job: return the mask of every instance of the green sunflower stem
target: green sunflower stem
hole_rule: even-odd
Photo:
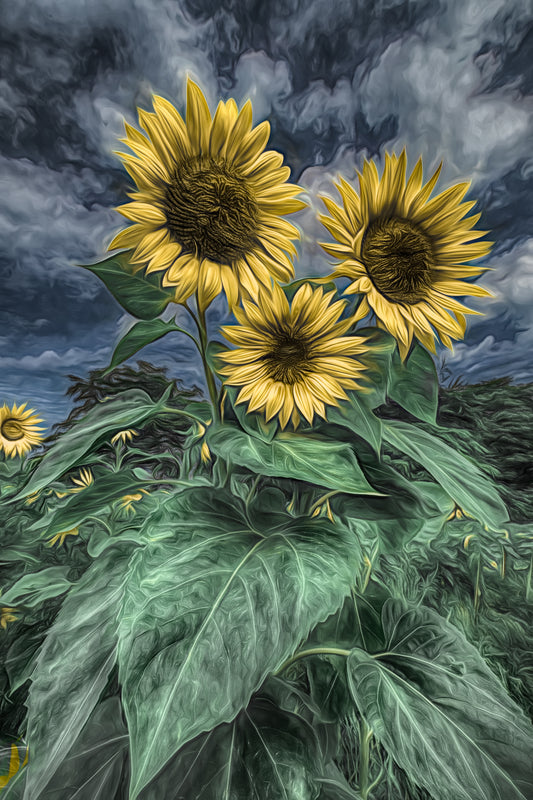
[[[372,732],[365,720],[361,718],[359,725],[359,776],[358,774],[359,791],[363,800],[368,800],[370,789],[369,777],[370,755],[370,742],[372,738]]]
[[[284,662],[274,674],[276,676],[282,673],[286,669],[298,660],[315,655],[336,655],[347,658],[350,654],[350,650],[338,648],[326,647],[319,647],[302,650],[297,652],[291,657]]]
[[[207,350],[208,340],[205,314],[205,310],[200,310],[199,306],[199,326],[201,350],[201,354],[206,380],[211,401],[213,408],[214,419],[218,421],[220,419],[219,400],[214,375],[207,361]]]
[[[198,347],[202,362],[207,385],[212,406],[213,406],[213,419],[219,422],[220,418],[219,397],[213,372],[210,367],[207,360],[207,350],[208,340],[205,310],[201,310],[198,298],[196,294],[196,304],[198,311],[198,317],[186,302],[183,305],[193,319],[198,330],[199,336],[199,343],[195,341]]]

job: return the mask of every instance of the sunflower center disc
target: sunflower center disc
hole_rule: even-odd
[[[273,380],[282,382],[288,384],[293,384],[297,382],[305,368],[308,355],[308,347],[306,342],[289,334],[280,334],[275,343],[272,349],[267,355],[265,359],[270,369],[270,375]]]
[[[0,429],[1,435],[6,439],[10,441],[16,441],[24,438],[25,433],[22,425],[16,419],[8,418],[1,423]]]
[[[371,279],[378,291],[393,301],[414,304],[423,299],[432,283],[434,258],[430,240],[420,228],[410,221],[396,218],[374,220],[369,227],[362,242],[362,258]]]
[[[167,188],[166,209],[168,228],[175,238],[186,250],[219,263],[230,263],[240,258],[254,246],[257,232],[258,210],[253,198],[243,180],[226,163],[204,158],[191,161],[180,166]]]

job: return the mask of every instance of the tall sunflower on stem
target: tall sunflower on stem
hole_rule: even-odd
[[[452,347],[451,339],[462,339],[466,328],[465,314],[476,313],[456,300],[455,296],[488,296],[488,290],[464,280],[480,275],[484,269],[464,263],[488,255],[492,242],[478,240],[487,232],[473,229],[481,214],[467,216],[475,202],[462,202],[470,183],[458,183],[430,200],[440,173],[440,166],[424,185],[422,159],[418,161],[410,176],[406,177],[406,150],[399,157],[387,153],[381,179],[374,162],[365,160],[362,173],[358,173],[359,193],[343,178],[336,184],[343,202],[342,208],[327,197],[321,197],[331,216],[321,215],[321,221],[337,242],[320,244],[327,253],[340,260],[333,273],[334,277],[348,277],[352,281],[345,292],[364,295],[355,315],[355,321],[374,311],[379,326],[386,328],[397,340],[402,358],[406,358],[415,337],[434,353],[436,336],[448,347]]]
[[[234,99],[219,103],[212,118],[204,94],[193,81],[188,80],[186,119],[163,97],[153,97],[154,114],[138,109],[139,121],[146,135],[127,124],[124,142],[134,154],[118,153],[138,189],[130,195],[133,200],[117,209],[134,224],[117,234],[108,248],[133,248],[131,262],[148,272],[164,271],[163,285],[176,287],[176,303],[183,303],[195,292],[200,310],[204,310],[223,289],[232,308],[237,305],[243,290],[252,297],[257,297],[259,285],[269,286],[272,278],[284,282],[293,276],[292,258],[296,253],[293,241],[299,238],[298,229],[281,217],[306,206],[295,197],[301,189],[286,182],[290,173],[279,153],[265,150],[270,131],[268,121],[252,128],[252,106],[248,100],[239,112]]]
[[[276,283],[270,293],[261,291],[258,302],[243,301],[243,309],[234,312],[239,325],[222,327],[222,333],[237,348],[218,355],[226,363],[220,370],[229,385],[241,387],[236,403],[248,403],[247,412],[262,411],[268,421],[277,415],[282,429],[291,421],[294,428],[298,427],[303,416],[311,425],[315,415],[326,418],[325,405],[338,406],[340,401],[347,398],[345,389],[362,389],[358,381],[365,367],[355,357],[367,351],[364,338],[344,335],[352,323],[350,319],[338,321],[346,304],[342,301],[332,301],[333,292],[328,293],[305,284],[299,288],[290,304],[283,290]]]

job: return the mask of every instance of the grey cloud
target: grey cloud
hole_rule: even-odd
[[[123,131],[123,119],[136,123],[136,106],[151,107],[152,92],[159,92],[183,109],[186,74],[199,80],[213,109],[219,98],[253,99],[255,121],[269,117],[272,127],[271,146],[281,151],[308,194],[310,208],[291,217],[303,232],[297,274],[325,274],[332,266],[315,241],[326,236],[317,216],[323,210],[318,193],[337,197],[332,182],[338,171],[352,179],[364,155],[381,157],[384,147],[400,149],[406,143],[411,163],[423,152],[428,170],[442,156],[447,164],[443,182],[473,177],[480,206],[500,245],[499,275],[511,274],[513,265],[504,255],[532,233],[527,201],[530,196],[530,68],[523,57],[529,41],[527,0],[471,0],[448,2],[436,0],[340,0],[332,5],[331,0],[123,0],[39,0],[4,4],[0,46],[0,133],[2,188],[0,195],[0,267],[4,292],[0,314],[2,357],[40,359],[47,350],[62,358],[69,350],[100,353],[102,367],[119,336],[131,323],[95,277],[73,265],[103,257],[107,243],[123,223],[112,207],[124,200],[129,182],[113,152]],[[65,390],[67,363],[49,355],[48,373],[24,370],[9,361],[0,390],[29,388],[47,398]],[[516,340],[531,321],[507,294],[494,321],[493,351],[504,341]],[[199,366],[188,349],[164,342],[148,347],[146,355],[197,382]],[[477,375],[489,375],[497,363],[479,351]],[[471,324],[473,348],[487,340],[490,330]],[[468,342],[456,349],[456,365],[473,351]],[[518,374],[526,354],[519,346],[514,363]],[[211,315],[214,326],[223,316],[220,307]]]

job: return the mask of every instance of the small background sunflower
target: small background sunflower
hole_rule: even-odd
[[[16,403],[10,408],[6,403],[0,410],[0,450],[10,457],[21,456],[40,444],[43,439],[42,429],[38,424],[44,421],[37,417],[33,409],[26,409],[26,402],[18,407]]]

